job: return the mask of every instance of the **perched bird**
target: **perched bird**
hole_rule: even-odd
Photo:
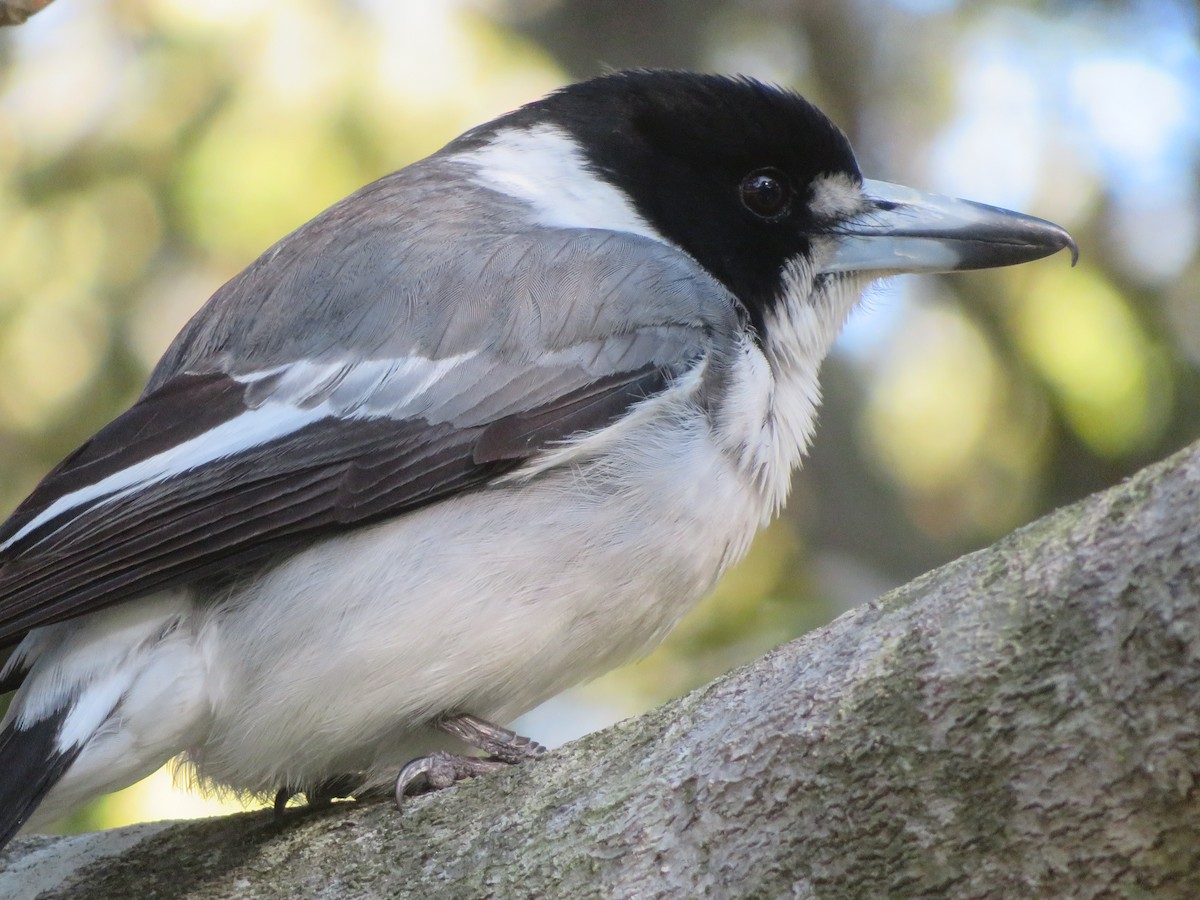
[[[0,528],[0,647],[9,648],[0,688],[15,692],[0,732],[0,839],[142,777],[179,754],[210,784],[244,794],[321,797],[373,788],[439,786],[537,754],[539,746],[497,726],[565,688],[647,652],[746,550],[755,531],[779,511],[814,428],[820,363],[866,284],[882,275],[1020,264],[1076,245],[1064,230],[1040,219],[862,178],[848,140],[820,111],[795,93],[746,78],[631,70],[575,84],[468,132],[428,158],[370,184],[285,237],[216,293],[173,341],[136,403],[57,466]]]

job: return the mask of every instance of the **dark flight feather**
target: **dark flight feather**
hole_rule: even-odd
[[[120,601],[263,560],[324,535],[406,512],[450,495],[477,488],[510,471],[550,444],[607,426],[637,402],[662,390],[682,368],[648,365],[634,371],[610,374],[531,409],[472,426],[385,417],[319,419],[278,439],[137,489],[134,493],[66,511],[30,530],[0,555],[0,647],[18,642],[30,629],[80,615]],[[11,538],[56,500],[244,413],[245,384],[224,375],[182,376],[149,395],[99,433],[51,473],[0,530],[0,540]]]
[[[62,753],[55,745],[59,730],[70,709],[64,708],[22,729],[13,721],[0,732],[0,757],[5,763],[3,775],[0,779],[0,847],[4,846],[22,827],[45,795],[58,781],[78,755],[82,745],[77,745]]]

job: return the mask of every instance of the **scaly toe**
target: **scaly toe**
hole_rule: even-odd
[[[401,769],[395,782],[395,796],[397,808],[402,808],[405,797],[412,792],[440,790],[451,786],[461,780],[491,773],[507,768],[511,763],[502,760],[460,756],[442,750],[413,760]]]

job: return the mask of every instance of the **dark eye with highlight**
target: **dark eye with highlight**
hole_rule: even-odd
[[[764,168],[753,171],[742,179],[740,186],[740,199],[745,208],[758,217],[767,220],[775,220],[784,216],[790,211],[793,195],[792,187],[786,175],[776,168]]]

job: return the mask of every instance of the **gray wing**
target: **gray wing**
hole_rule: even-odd
[[[646,238],[603,230],[569,229],[512,230],[512,222],[529,214],[508,198],[464,182],[452,162],[434,157],[367,186],[287,236],[216,293],[178,337],[150,378],[150,390],[182,372],[253,371],[291,363],[298,359],[395,358],[413,355],[436,359],[477,351],[517,360],[646,327],[685,325],[731,335],[742,309],[731,295],[682,251]],[[446,183],[457,185],[447,197]],[[429,184],[431,170],[440,177]]]
[[[572,284],[566,272],[522,296],[491,298],[490,304],[540,312],[532,318],[513,317],[470,340],[444,339],[435,347],[431,332],[404,352],[363,357],[342,336],[310,355],[282,363],[241,352],[241,361],[268,365],[247,372],[220,368],[237,330],[220,335],[203,313],[170,354],[180,366],[161,365],[146,395],[54,470],[0,529],[0,646],[18,641],[28,630],[139,595],[265,559],[320,536],[409,511],[459,492],[479,488],[563,439],[604,428],[636,403],[665,389],[677,376],[710,359],[716,322],[697,313],[709,303],[732,317],[727,295],[668,259],[628,263],[635,275],[614,264],[610,278]],[[649,278],[661,294],[644,300],[653,315],[623,318],[621,329],[608,320],[611,309],[595,310],[597,288],[604,303],[635,305],[627,290],[647,291]],[[623,242],[593,234],[582,241],[591,260],[596,239],[615,249]],[[677,302],[675,323],[664,312],[663,290]],[[448,333],[462,312],[447,300]],[[678,277],[663,283],[644,266]],[[304,318],[305,303],[296,302],[291,313]],[[546,247],[526,247],[527,256],[547,251]]]

